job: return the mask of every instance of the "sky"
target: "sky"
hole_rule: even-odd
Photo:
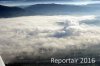
[[[49,1],[50,3],[50,1],[54,2],[55,1],[57,2],[58,1],[71,2],[78,2],[82,1],[80,2],[89,1],[98,1],[100,0],[0,0],[1,1],[21,1],[19,2],[24,1],[30,1],[37,2],[41,2],[46,1],[44,2]]]
[[[38,4],[49,4],[53,3],[58,4],[65,4],[78,5],[82,5],[93,4],[97,3],[96,4],[100,3],[100,1],[98,0],[0,0],[0,5],[13,6],[24,6]],[[15,3],[15,1],[16,1],[16,2]]]
[[[98,0],[0,0],[1,1],[100,1]]]

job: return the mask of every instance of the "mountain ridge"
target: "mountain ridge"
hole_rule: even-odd
[[[100,11],[99,7],[100,9],[100,7],[96,5],[84,5],[80,6],[76,5],[69,5],[55,4],[51,3],[53,4],[38,4],[29,6],[24,8],[16,7],[11,7],[0,5],[0,11],[1,9],[0,14],[1,14],[0,17],[8,17],[13,16],[11,17],[16,16],[14,17],[19,16],[25,16],[40,15],[60,15],[75,14],[87,14],[87,11],[89,15],[89,13],[93,13],[98,10],[99,11]]]
[[[11,7],[0,5],[0,17],[7,17],[12,16],[10,17],[21,15],[21,14],[24,10],[24,9],[17,7]]]

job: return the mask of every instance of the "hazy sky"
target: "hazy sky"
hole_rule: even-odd
[[[80,5],[84,5],[91,4],[100,3],[100,1],[98,0],[0,0],[0,5],[14,6],[21,6],[26,5],[24,6],[28,5],[39,4],[46,4],[50,3],[63,4],[69,4]],[[18,2],[15,2],[16,1]],[[30,2],[31,1],[33,2]]]
[[[0,0],[1,1],[100,1],[98,0]]]

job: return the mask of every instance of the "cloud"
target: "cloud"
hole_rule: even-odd
[[[0,54],[4,59],[6,63],[11,62],[14,60],[21,60],[29,58],[34,60],[39,58],[43,59],[47,59],[53,57],[62,57],[74,55],[70,53],[74,53],[76,54],[79,52],[83,53],[82,54],[82,55],[87,54],[94,54],[94,55],[98,53],[99,55],[99,49],[97,48],[89,48],[95,46],[100,46],[100,27],[95,25],[91,25],[84,22],[82,21],[87,20],[87,22],[90,22],[90,20],[95,20],[96,18],[96,16],[92,15],[87,15],[85,16],[32,16],[11,18],[1,18],[0,21]]]

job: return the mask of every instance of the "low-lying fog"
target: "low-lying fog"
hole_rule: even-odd
[[[67,16],[69,15],[64,16],[60,15],[61,16],[31,16],[8,18],[0,18],[0,55],[2,56],[6,63],[11,62],[16,59],[22,59],[27,58],[25,57],[31,58],[34,60],[40,58],[42,59],[46,59],[52,57],[64,57],[72,53],[76,53],[80,52],[84,55],[89,54],[100,55],[100,22],[99,17],[95,16],[95,15],[77,16]]]

